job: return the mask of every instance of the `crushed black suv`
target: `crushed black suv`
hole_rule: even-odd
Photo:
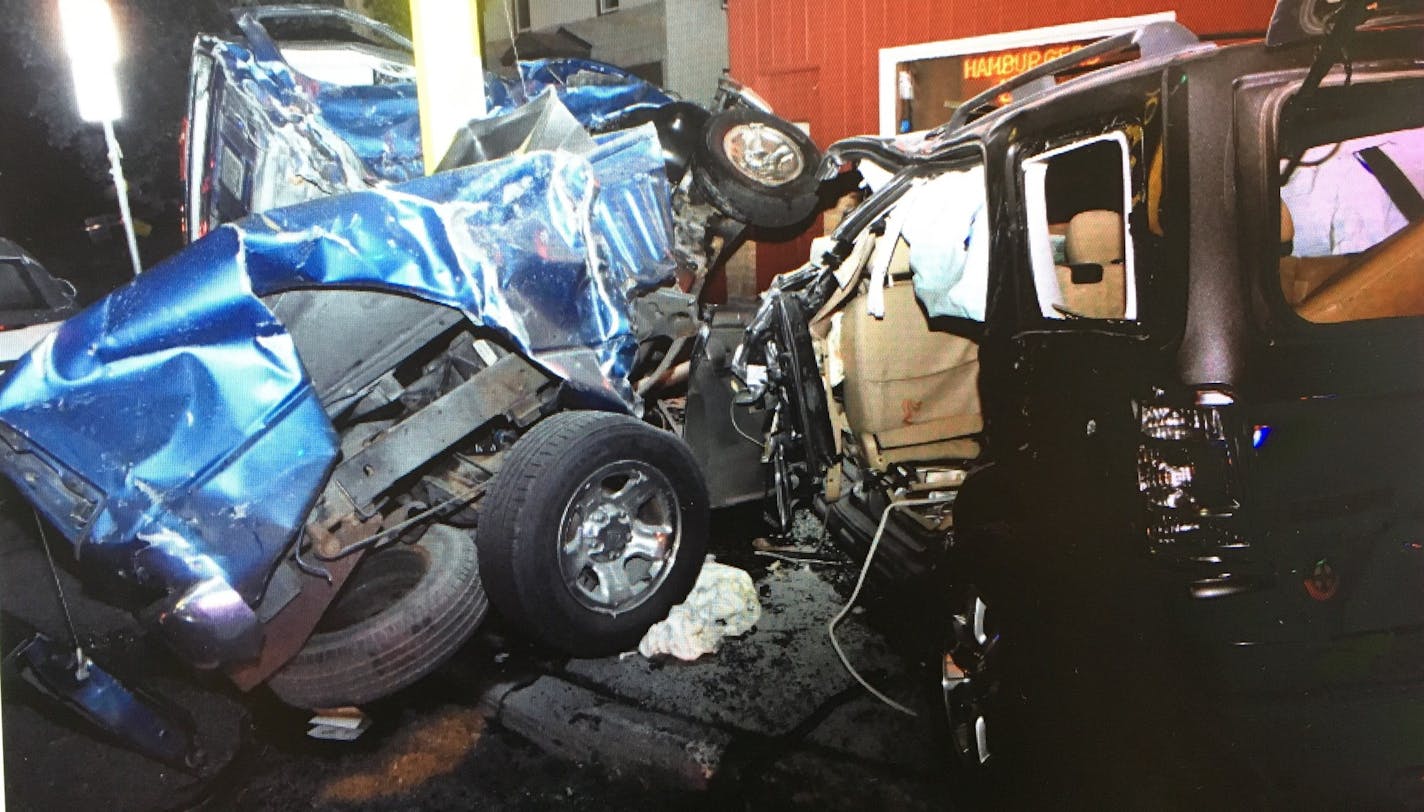
[[[1005,658],[1047,623],[1073,626],[1070,671],[1093,659],[1126,682],[1148,660],[1189,640],[1207,643],[1216,674],[1246,675],[1237,687],[1397,688],[1419,682],[1424,624],[1424,411],[1424,201],[1424,50],[1417,3],[1280,2],[1265,41],[1216,48],[1170,22],[1104,40],[968,100],[941,129],[898,138],[852,138],[829,148],[823,178],[857,167],[867,194],[803,267],[777,278],[735,361],[748,401],[768,409],[766,450],[783,518],[798,504],[811,504],[884,582],[940,577],[948,581],[941,678],[955,749],[971,764],[987,763],[1005,744],[994,728]],[[1137,58],[1060,82],[1087,60],[1126,54]]]

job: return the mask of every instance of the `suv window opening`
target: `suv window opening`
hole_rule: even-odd
[[[1133,203],[1133,187],[1129,140],[1123,131],[1115,130],[1052,147],[1025,159],[1021,164],[1030,266],[1041,315],[1059,321],[1137,320],[1135,251],[1129,226]]]
[[[1288,319],[1312,328],[1349,323],[1376,323],[1424,316],[1424,287],[1417,282],[1424,250],[1424,221],[1418,204],[1424,185],[1424,121],[1415,109],[1380,109],[1375,91],[1387,98],[1395,89],[1384,83],[1318,88],[1308,113],[1298,107],[1299,89],[1281,101],[1276,127],[1274,169],[1279,197],[1280,250],[1265,283],[1274,308],[1285,312]],[[1415,78],[1407,83],[1416,87],[1421,83]]]

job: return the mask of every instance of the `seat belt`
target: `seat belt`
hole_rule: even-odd
[[[1377,145],[1358,151],[1355,156],[1371,173],[1393,203],[1411,224],[1424,220],[1424,197],[1392,159]]]

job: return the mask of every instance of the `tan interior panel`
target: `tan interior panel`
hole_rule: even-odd
[[[1380,318],[1424,315],[1424,221],[1407,227],[1361,256],[1353,266],[1338,273],[1334,280],[1307,298],[1296,310],[1305,319],[1319,324]]]
[[[1316,291],[1322,288],[1353,261],[1355,256],[1304,257],[1289,256],[1280,258],[1279,273],[1283,295],[1288,303],[1294,306],[1299,306]]]
[[[909,283],[885,289],[886,318],[881,320],[867,314],[862,303],[854,300],[846,309],[842,327],[842,350],[846,374],[844,393],[847,423],[857,436],[871,435],[882,450],[922,447],[925,457],[910,451],[894,454],[901,461],[944,458],[943,442],[979,432],[984,428],[978,390],[978,344],[967,338],[932,329]],[[977,455],[977,445],[957,444],[952,450],[965,450]]]

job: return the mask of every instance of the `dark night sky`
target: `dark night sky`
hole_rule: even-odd
[[[107,171],[107,160],[101,127],[81,122],[75,112],[68,65],[58,30],[57,0],[0,0],[0,155],[0,234],[21,243],[58,274],[70,277],[90,296],[127,278],[122,252],[90,247],[82,231],[84,218],[118,213]],[[119,74],[126,116],[115,126],[123,150],[135,217],[153,225],[154,233],[140,244],[148,266],[180,247],[179,217],[178,138],[186,104],[186,84],[191,42],[198,31],[231,31],[230,7],[245,4],[235,0],[111,0],[125,51]]]

